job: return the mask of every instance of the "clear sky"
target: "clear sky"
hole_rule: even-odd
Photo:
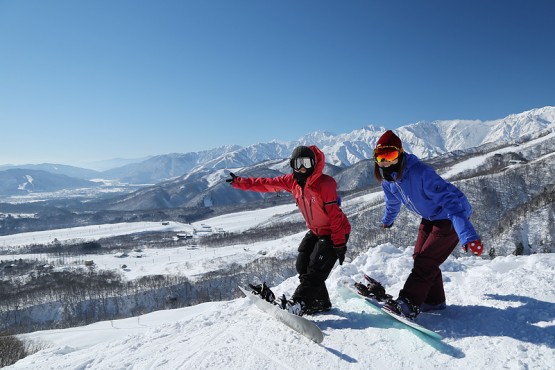
[[[451,119],[494,119],[555,103],[555,0],[496,1],[452,0],[447,1],[319,0],[0,0],[0,164],[44,163],[80,164],[89,161],[205,150],[228,144],[246,145],[274,140],[289,141],[316,130],[344,133],[372,124],[393,128],[424,120]]]

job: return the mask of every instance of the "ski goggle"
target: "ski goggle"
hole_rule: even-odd
[[[296,158],[291,161],[291,165],[293,169],[298,170],[304,167],[306,169],[312,168],[314,164],[313,161],[310,157],[298,157],[300,158]]]
[[[374,150],[374,157],[375,161],[379,163],[384,161],[391,162],[396,160],[399,156],[402,151],[403,150],[393,146],[388,146],[384,147],[381,147],[377,149]]]

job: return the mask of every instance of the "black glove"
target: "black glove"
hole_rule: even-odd
[[[225,180],[227,182],[231,184],[234,183],[234,182],[237,177],[234,173],[230,172],[229,174],[230,178]]]
[[[346,245],[337,245],[339,246],[334,246],[334,248],[333,249],[337,256],[339,263],[339,265],[342,265],[345,259],[345,256],[347,249]]]

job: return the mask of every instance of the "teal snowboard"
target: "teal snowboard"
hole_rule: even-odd
[[[435,339],[441,340],[442,336],[439,334],[415,322],[400,315],[398,315],[383,308],[384,303],[370,297],[363,296],[358,293],[355,288],[347,285],[340,288],[351,294],[351,296],[360,298],[364,300],[366,304],[376,310],[383,314],[387,315],[392,318],[418,331]]]

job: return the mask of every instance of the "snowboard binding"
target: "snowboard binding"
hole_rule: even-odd
[[[360,283],[355,283],[354,285],[360,295],[373,298],[380,302],[385,302],[393,297],[386,293],[384,288],[381,283],[372,278],[365,274],[364,277],[368,284]]]
[[[256,285],[250,284],[248,284],[251,289],[253,294],[258,295],[263,299],[267,301],[267,302],[274,303],[275,298],[275,294],[272,291],[266,284],[265,281],[264,283]]]

